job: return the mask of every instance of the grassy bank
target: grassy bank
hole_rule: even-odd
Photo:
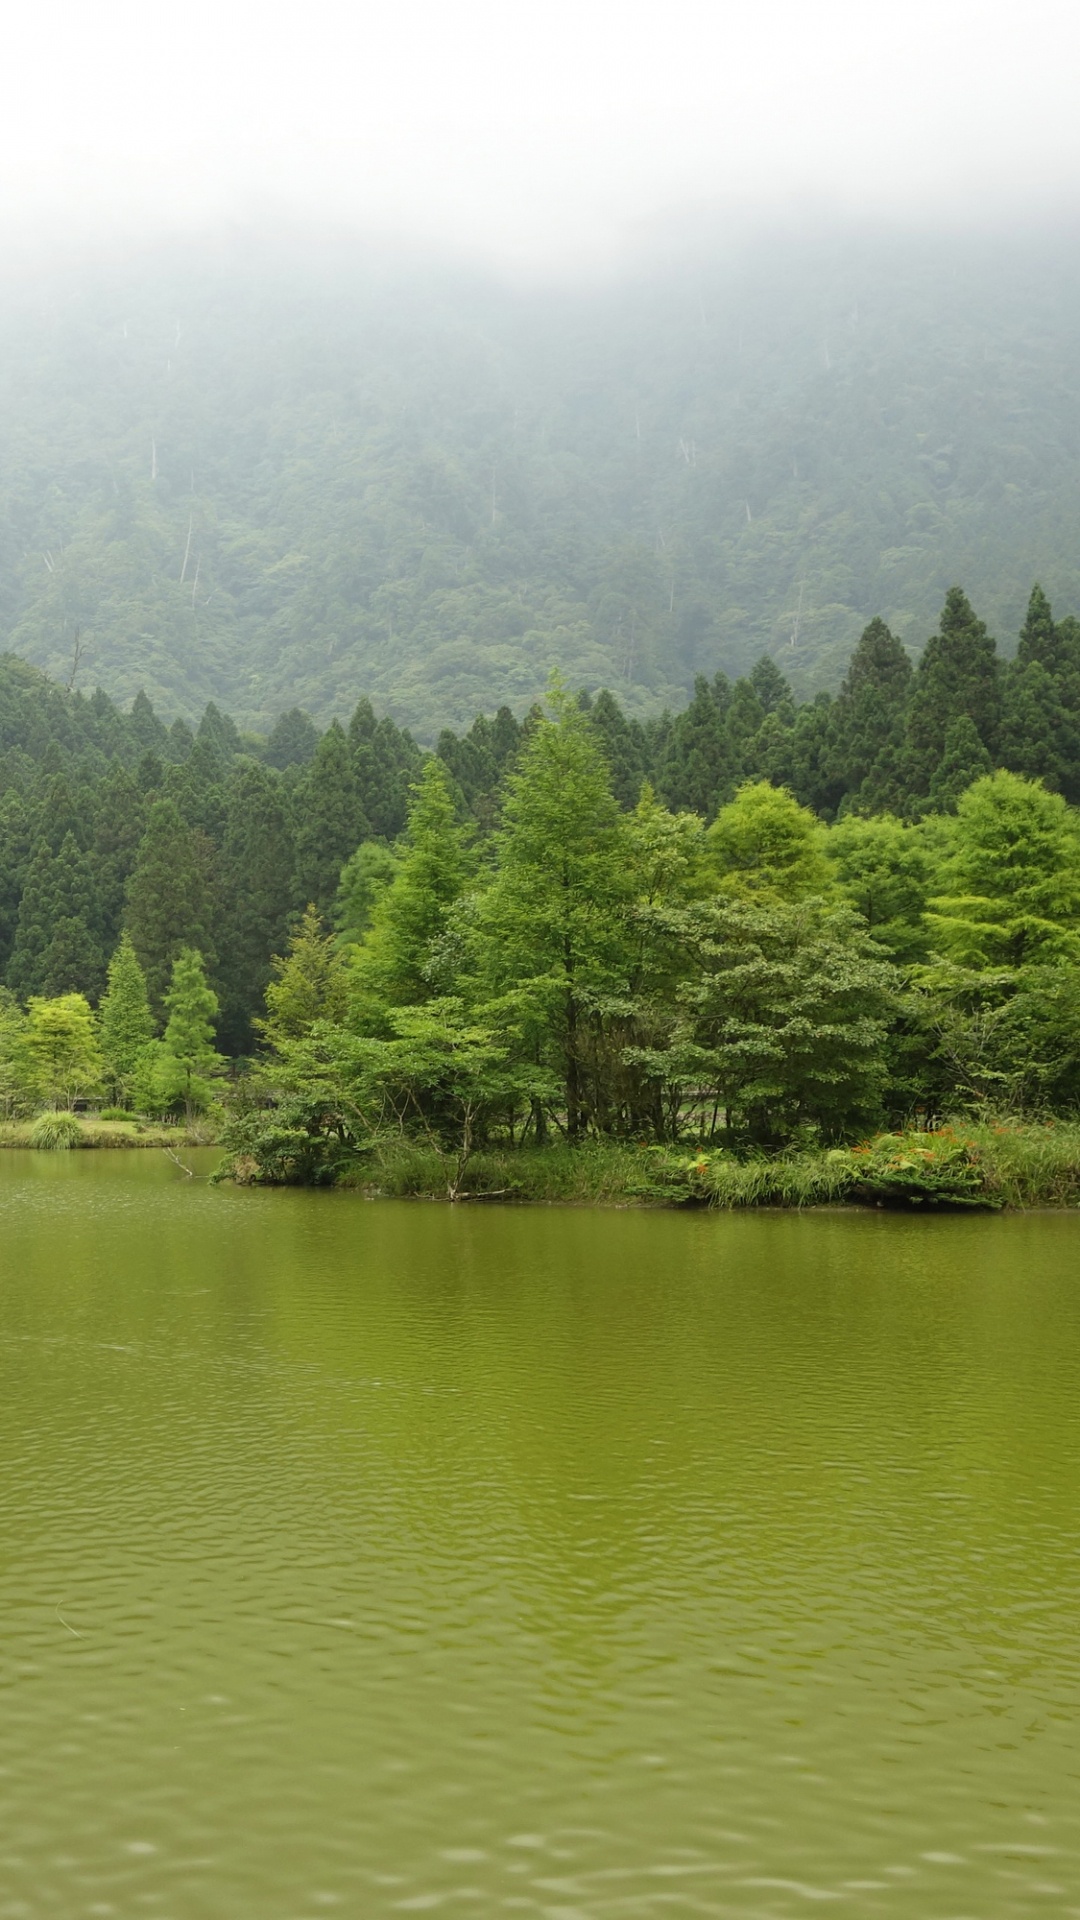
[[[68,1148],[105,1149],[177,1148],[214,1145],[216,1137],[215,1129],[208,1122],[200,1121],[191,1126],[165,1125],[133,1118],[129,1120],[103,1119],[93,1116],[59,1114],[16,1121],[0,1122],[0,1149],[9,1148],[54,1150]],[[55,1132],[68,1137],[48,1138],[51,1129],[42,1126],[42,1121],[55,1119],[65,1123]]]
[[[747,1155],[714,1148],[698,1153],[601,1142],[478,1153],[467,1168],[462,1187],[462,1199],[595,1204],[702,1206],[731,1209],[759,1206],[800,1207],[845,1204],[924,1210],[966,1208],[1080,1207],[1080,1123],[956,1124],[927,1132],[883,1134],[852,1148]],[[375,1146],[342,1182],[383,1196],[446,1198],[449,1163],[428,1147],[399,1140]]]

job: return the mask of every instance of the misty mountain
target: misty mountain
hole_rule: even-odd
[[[961,240],[819,236],[652,260],[648,270],[594,287],[512,287],[449,267],[289,240],[181,246],[0,287],[0,644],[66,681],[127,701],[141,687],[168,718],[215,701],[255,728],[297,704],[323,722],[366,694],[424,739],[505,702],[521,713],[559,667],[574,685],[611,686],[631,714],[684,705],[696,673],[744,673],[767,651],[802,696],[838,684],[858,633],[878,613],[914,652],[933,629],[946,588],[959,581],[1008,654],[1036,578],[1062,613],[1080,609],[1080,276],[1070,233]]]

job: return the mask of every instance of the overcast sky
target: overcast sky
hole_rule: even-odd
[[[791,203],[923,219],[1048,209],[1080,199],[1080,117],[1076,105],[1080,15],[1075,0],[739,0],[380,0],[307,0],[291,6],[247,0],[21,0],[19,19],[7,21],[0,84],[0,223],[25,235],[92,237],[109,227],[148,229],[286,211],[479,252],[510,266],[545,268],[607,259],[677,209],[713,206],[751,215]]]

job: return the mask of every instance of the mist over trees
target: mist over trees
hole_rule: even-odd
[[[1060,605],[1080,606],[1074,530],[1080,516],[1080,286],[1070,232],[1030,237],[865,239],[824,234],[665,263],[592,289],[515,289],[440,267],[311,248],[163,249],[77,277],[6,286],[0,301],[0,644],[81,688],[98,684],[126,706],[141,688],[169,723],[213,703],[243,726],[274,733],[266,764],[279,770],[313,744],[305,729],[352,713],[362,693],[425,743],[505,704],[520,719],[558,668],[572,685],[614,689],[628,717],[685,705],[698,675],[744,677],[768,654],[801,698],[838,688],[859,633],[879,614],[908,653],[922,646],[950,584],[961,579],[992,633],[1015,635],[1033,576]],[[1053,664],[1031,637],[1024,737],[1033,738]],[[932,692],[919,752],[941,765]],[[953,744],[959,778],[973,744],[961,730]],[[1047,766],[1071,749],[1043,729]]]

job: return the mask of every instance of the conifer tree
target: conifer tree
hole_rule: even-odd
[[[881,619],[874,619],[865,629],[853,653],[841,690],[832,708],[831,770],[841,790],[857,803],[863,792],[881,781],[886,756],[894,757],[903,739],[906,711],[912,688],[913,670],[906,651]]]
[[[174,960],[184,947],[197,947],[210,967],[216,962],[215,926],[218,917],[213,850],[205,837],[185,825],[171,800],[159,800],[152,805],[134,868],[127,885],[125,923],[146,976],[151,1006],[157,1014],[162,1007]]]
[[[318,746],[319,734],[309,715],[298,707],[294,707],[279,717],[267,739],[265,758],[267,765],[282,770],[295,766],[300,767],[307,766],[313,758]]]
[[[50,856],[47,841],[40,841],[29,871],[20,904],[15,943],[8,969],[8,983],[25,998],[33,993],[51,996],[74,991],[96,996],[102,984],[104,961],[99,941],[102,921],[100,899],[91,865],[81,850],[72,832],[67,833],[55,859]]]
[[[974,782],[991,771],[991,759],[970,717],[964,713],[950,723],[945,735],[942,757],[929,782],[929,805],[932,810],[942,813],[955,812],[959,799]]]
[[[507,785],[495,880],[479,900],[475,936],[481,966],[491,990],[509,995],[526,1049],[556,1072],[562,1085],[568,1139],[579,1140],[587,1120],[586,1027],[597,998],[625,989],[629,962],[625,914],[633,885],[625,821],[612,794],[607,769],[587,717],[561,690],[555,689],[553,719],[539,718],[522,750],[519,765]]]
[[[679,810],[692,810],[710,819],[733,787],[732,758],[725,718],[726,707],[717,699],[716,691],[702,675],[695,680],[694,694],[687,708],[674,719],[657,775],[657,785],[669,805]]]
[[[959,800],[950,856],[939,878],[939,894],[931,902],[932,948],[970,968],[1019,967],[1037,961],[1080,960],[1080,822],[1060,796],[1004,770],[977,781]]]
[[[282,784],[263,766],[244,762],[231,777],[226,792],[226,824],[220,864],[222,893],[229,906],[219,940],[219,971],[223,989],[222,1034],[231,1051],[245,1054],[250,1048],[251,1022],[260,1008],[270,975],[270,956],[284,944],[292,901],[295,840]]]
[[[269,1044],[277,1050],[291,1041],[304,1038],[316,1021],[338,1022],[344,1017],[347,1002],[346,977],[341,951],[333,937],[327,935],[316,908],[309,905],[283,956],[275,956],[271,963],[272,976],[265,993],[266,1016],[255,1023]]]
[[[331,910],[342,868],[368,830],[362,811],[352,754],[341,726],[335,720],[322,737],[313,760],[302,781],[297,795],[296,872],[294,897],[303,903],[313,902],[322,914]]]
[[[352,965],[358,1003],[369,1004],[369,1017],[379,1020],[377,1007],[420,1003],[438,991],[431,970],[437,944],[446,931],[450,910],[464,888],[470,870],[463,835],[457,821],[450,776],[442,761],[434,755],[425,762],[419,781],[414,786],[404,844],[393,879],[374,906],[370,930]]]
[[[107,1076],[113,1096],[122,1104],[126,1104],[133,1093],[141,1055],[154,1036],[154,1023],[150,1008],[146,981],[129,934],[125,931],[109,963],[107,988],[99,1006],[99,1036]]]
[[[173,962],[170,984],[165,996],[167,1022],[153,1067],[153,1082],[159,1102],[166,1105],[182,1100],[188,1120],[208,1105],[212,1079],[222,1071],[224,1063],[213,1042],[218,1009],[218,998],[208,983],[201,953],[185,946]]]
[[[910,791],[914,797],[929,795],[930,783],[944,755],[949,728],[965,716],[971,721],[983,746],[992,756],[996,750],[1001,717],[1001,675],[994,642],[959,588],[953,587],[946,596],[938,633],[931,637],[919,661],[907,716],[905,754]]]

